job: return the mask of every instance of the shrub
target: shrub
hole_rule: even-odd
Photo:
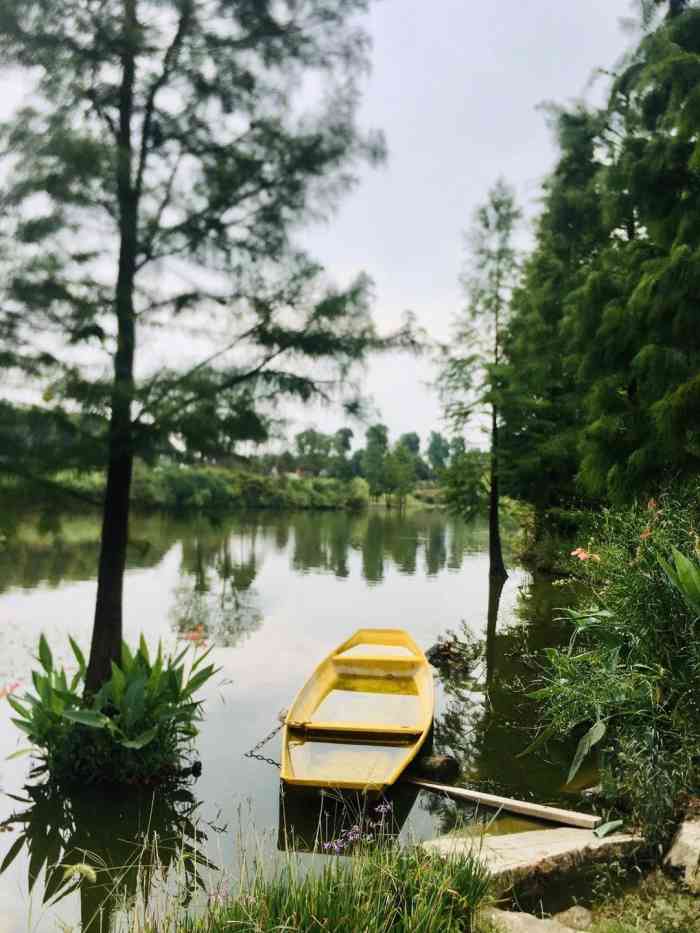
[[[585,572],[590,586],[587,601],[581,608],[566,615],[573,626],[573,633],[567,650],[549,650],[542,687],[533,695],[542,701],[545,729],[541,735],[583,733],[569,776],[570,781],[587,754],[597,747],[600,751],[604,790],[631,812],[651,843],[663,842],[673,826],[674,809],[682,792],[692,789],[697,780],[697,764],[700,754],[700,646],[697,627],[700,620],[700,573],[697,530],[700,517],[697,484],[680,491],[671,491],[643,506],[606,512],[594,540],[572,553]]]
[[[370,496],[369,491],[369,485],[365,479],[360,477],[356,477],[351,480],[349,490],[347,501],[347,507],[351,510],[358,511],[367,507],[369,503]]]
[[[47,772],[51,780],[62,784],[125,783],[153,783],[177,778],[183,758],[197,733],[196,723],[201,717],[201,700],[194,700],[194,694],[215,672],[214,666],[202,664],[209,652],[199,655],[186,674],[184,660],[188,648],[175,657],[163,658],[160,644],[155,658],[151,659],[143,636],[135,653],[123,644],[121,666],[112,665],[112,676],[87,703],[84,697],[85,659],[78,645],[69,639],[79,668],[69,681],[64,669],[55,667],[47,641],[42,634],[39,644],[39,660],[42,670],[31,673],[35,694],[27,692],[21,700],[9,695],[8,701],[19,716],[12,721],[28,736],[42,761],[40,769]]]

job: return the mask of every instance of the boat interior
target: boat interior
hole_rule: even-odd
[[[404,631],[388,629],[364,629],[357,632],[320,665],[295,700],[286,720],[288,745],[287,774],[305,783],[338,781],[342,783],[384,783],[387,775],[395,771],[412,747],[422,740],[432,721],[432,678],[421,650]]]

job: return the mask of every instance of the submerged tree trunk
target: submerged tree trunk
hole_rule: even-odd
[[[489,708],[491,699],[490,692],[496,671],[496,648],[497,626],[501,595],[506,581],[506,576],[491,576],[489,580],[489,594],[487,616],[487,626],[485,655],[486,659],[486,701]]]
[[[497,413],[496,405],[492,405],[492,423],[490,469],[489,527],[489,577],[507,579],[507,573],[503,559],[500,533],[499,510],[499,459]]]
[[[134,104],[135,60],[134,44],[137,31],[135,0],[124,0],[124,36],[122,56],[122,81],[120,89],[120,115],[117,145],[117,186],[120,212],[119,219],[120,247],[118,273],[115,295],[115,313],[117,321],[117,350],[115,355],[107,461],[107,478],[104,502],[95,615],[86,682],[87,693],[93,693],[111,676],[111,661],[120,662],[122,638],[122,598],[128,536],[129,503],[133,463],[133,445],[131,412],[134,390],[135,315],[133,298],[138,244],[138,194],[134,186],[131,124]]]

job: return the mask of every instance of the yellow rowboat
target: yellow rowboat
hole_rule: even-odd
[[[283,738],[281,777],[287,784],[380,792],[393,784],[416,756],[428,737],[433,718],[434,694],[431,669],[421,649],[405,631],[397,629],[360,629],[321,662],[295,699],[286,717]]]

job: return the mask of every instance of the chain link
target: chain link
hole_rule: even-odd
[[[260,749],[279,733],[284,726],[284,722],[283,721],[261,740],[251,749],[243,755],[243,757],[253,759],[267,763],[277,768],[280,768],[280,763],[273,759],[265,756],[258,753]]]

